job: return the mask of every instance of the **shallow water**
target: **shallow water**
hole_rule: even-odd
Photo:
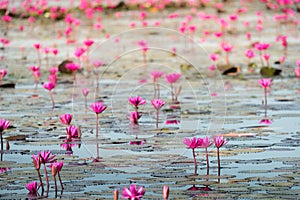
[[[32,164],[31,156],[43,150],[49,150],[65,163],[61,173],[65,190],[55,192],[53,179],[50,175],[50,189],[48,193],[40,194],[44,198],[112,199],[114,189],[122,190],[133,182],[146,188],[144,199],[161,199],[161,188],[167,184],[170,188],[170,199],[269,199],[273,198],[296,199],[299,192],[300,175],[298,169],[300,163],[299,102],[299,81],[292,75],[298,51],[293,51],[299,44],[299,39],[291,36],[289,54],[281,77],[275,77],[268,98],[267,116],[273,122],[269,124],[258,123],[265,117],[265,109],[262,104],[263,90],[256,81],[262,77],[257,71],[252,74],[248,73],[241,55],[248,46],[246,41],[235,41],[235,37],[242,38],[245,31],[242,27],[237,35],[226,35],[226,39],[234,43],[237,49],[231,57],[231,62],[242,65],[243,77],[235,76],[224,76],[208,71],[207,67],[211,64],[208,55],[216,50],[218,43],[213,37],[209,37],[206,42],[200,44],[200,30],[195,37],[196,42],[190,42],[179,33],[168,29],[153,28],[132,30],[125,32],[134,12],[124,12],[124,17],[116,23],[113,14],[104,15],[104,25],[112,36],[109,40],[105,40],[103,33],[86,29],[77,32],[78,44],[66,45],[64,39],[56,39],[45,30],[55,31],[51,29],[52,25],[42,22],[34,29],[32,37],[28,37],[28,30],[20,34],[15,28],[8,33],[12,43],[4,52],[5,57],[0,67],[8,69],[8,74],[3,81],[16,83],[15,88],[0,88],[0,117],[8,119],[12,126],[3,132],[4,142],[9,136],[26,135],[25,139],[9,141],[10,148],[1,153],[0,168],[11,168],[0,174],[0,199],[24,199],[28,195],[24,184],[39,180]],[[101,59],[107,65],[100,67],[99,92],[96,88],[97,80],[95,68],[89,76],[86,72],[78,73],[75,85],[70,75],[59,74],[58,84],[54,90],[55,107],[52,111],[49,93],[42,86],[42,82],[47,81],[48,72],[43,58],[42,75],[36,89],[28,67],[37,63],[37,55],[31,44],[37,42],[51,46],[55,42],[60,51],[57,62],[51,57],[50,64],[56,65],[68,56],[72,56],[72,52],[87,37],[95,39],[96,43],[90,54],[90,60]],[[183,86],[179,98],[180,108],[175,109],[171,107],[170,86],[160,79],[161,97],[167,102],[160,113],[158,130],[155,126],[155,113],[149,102],[153,97],[153,87],[149,74],[153,70],[161,70],[166,73],[181,72],[182,77],[176,87]],[[218,176],[216,149],[209,147],[210,171],[207,175],[204,149],[197,149],[198,174],[194,175],[192,152],[182,143],[185,137],[212,135],[222,133],[229,143],[220,149],[221,157],[221,176]],[[72,125],[81,126],[82,138],[72,142],[72,151],[61,148],[65,138],[65,126],[60,123],[59,116],[65,113],[73,114]],[[265,37],[260,38],[255,35],[253,41],[260,40],[272,43],[272,62],[282,53],[274,41],[277,31],[271,21],[272,11],[266,11]],[[91,90],[88,96],[88,106],[96,100],[102,100],[109,107],[99,116],[99,139],[95,135],[95,114],[85,107],[84,98],[80,90],[85,87]],[[147,104],[139,108],[142,115],[138,127],[132,127],[128,119],[129,113],[133,108],[128,104],[127,97],[139,95],[147,100]],[[253,5],[246,4],[250,11],[240,17],[253,23],[256,19],[253,12],[265,8],[258,4]],[[145,64],[136,42],[142,39],[149,41],[150,48]],[[27,60],[21,60],[20,43],[26,47]],[[162,26],[166,28],[173,27],[175,23],[165,19]],[[161,18],[154,13],[150,13],[148,20],[152,22]],[[170,51],[172,47],[177,47],[177,56],[172,56]],[[131,141],[136,142],[147,141],[142,145],[130,145]],[[168,119],[176,120],[177,124],[165,124]],[[193,64],[191,68],[185,69],[179,66]],[[55,29],[61,28],[64,23],[58,22]],[[188,9],[181,9],[179,13],[189,13]],[[218,27],[211,23],[211,29],[216,31]],[[25,21],[18,19],[14,27]],[[83,20],[83,26],[89,28],[88,22]],[[195,185],[199,190],[188,190]],[[232,7],[227,10],[224,16],[231,12]],[[100,162],[92,162],[97,156]],[[204,187],[209,187],[212,191],[205,191]],[[115,23],[119,26],[107,26]]]

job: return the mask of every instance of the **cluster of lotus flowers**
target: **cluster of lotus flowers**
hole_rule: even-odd
[[[227,144],[228,141],[221,135],[219,136],[215,136],[210,139],[207,135],[203,138],[199,138],[195,137],[191,138],[185,138],[183,142],[188,148],[192,150],[192,153],[194,161],[194,174],[197,174],[197,163],[196,158],[195,149],[200,148],[204,148],[205,150],[206,155],[207,175],[209,174],[209,164],[208,151],[208,147],[209,147],[213,144],[217,149],[218,169],[218,174],[220,177],[220,167],[221,169],[220,162],[220,158],[219,149],[226,144]]]
[[[38,191],[41,187],[42,191],[42,196],[44,192],[44,185],[40,171],[41,165],[45,166],[44,167],[44,170],[47,188],[46,192],[47,192],[48,195],[50,185],[47,171],[47,164],[49,164],[48,166],[51,170],[51,174],[52,174],[54,180],[55,192],[57,192],[57,188],[56,177],[57,175],[61,186],[62,191],[64,189],[60,174],[60,172],[63,166],[63,161],[57,162],[56,155],[52,155],[50,151],[41,151],[36,155],[32,155],[33,164],[35,169],[37,172],[39,180],[39,184],[35,181],[26,184],[26,187],[29,192],[30,197],[34,197],[39,196]]]

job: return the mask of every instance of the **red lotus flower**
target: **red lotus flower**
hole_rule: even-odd
[[[130,120],[132,124],[138,125],[138,121],[141,116],[138,112],[132,111],[134,112],[130,112]]]
[[[154,82],[164,74],[164,72],[158,71],[152,71],[150,74],[153,81]]]
[[[29,182],[31,183],[26,184],[26,188],[29,192],[29,194],[36,195],[38,191],[38,189],[37,182],[35,181],[33,182]]]
[[[67,127],[66,130],[68,138],[78,138],[79,136],[77,127],[73,126],[71,126],[71,125]]]
[[[165,102],[163,100],[159,99],[153,99],[151,102],[151,103],[156,110],[160,110],[163,105],[164,107]]]
[[[60,120],[62,124],[69,125],[70,125],[72,119],[72,115],[70,114],[64,114],[60,116]]]
[[[56,174],[60,172],[63,166],[64,162],[62,161],[58,162],[51,163],[51,165],[49,166],[52,170],[52,175],[55,176],[56,176]]]
[[[80,65],[76,63],[68,63],[67,65],[66,63],[66,68],[70,70],[71,71],[77,71],[80,67]]]
[[[192,139],[186,138],[184,139],[183,143],[187,145],[189,149],[190,148],[193,149],[201,147],[202,143],[203,143],[203,139],[194,137]]]
[[[214,143],[217,148],[220,148],[227,143],[227,141],[224,137],[223,139],[223,136],[218,136],[214,137]]]
[[[0,117],[0,133],[1,133],[9,127],[10,123],[10,122],[5,119],[1,119]]]
[[[41,161],[42,164],[51,163],[55,162],[56,160],[56,155],[51,155],[51,152],[49,151],[42,151],[37,155],[40,157]]]
[[[173,73],[171,74],[167,74],[165,77],[166,81],[171,84],[172,83],[178,82],[176,81],[181,77],[181,73]]]
[[[55,88],[55,83],[51,82],[47,82],[49,83],[44,83],[43,86],[44,88],[50,91],[54,88]]]
[[[265,79],[261,79],[258,81],[260,85],[264,88],[266,88],[270,87],[270,86],[272,83],[272,79],[268,78],[263,78]]]
[[[7,70],[5,69],[0,69],[0,80],[1,80],[6,76],[7,72]]]
[[[137,97],[132,97],[128,98],[129,103],[133,105],[135,107],[139,107],[137,106],[144,105],[146,102],[147,101],[143,99],[139,96],[135,96]]]
[[[122,198],[126,199],[135,200],[140,200],[143,196],[145,193],[145,191],[143,187],[141,185],[137,190],[136,185],[132,184],[131,186],[130,184],[130,189],[129,189],[125,187],[123,190],[122,194]]]
[[[99,114],[103,112],[107,107],[106,105],[105,105],[101,102],[96,102],[94,103],[90,106],[93,111],[97,114]]]

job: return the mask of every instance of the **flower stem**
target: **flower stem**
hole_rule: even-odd
[[[264,94],[265,100],[264,105],[265,103],[265,117],[267,114],[267,88],[264,88]]]
[[[44,186],[42,180],[41,175],[39,170],[37,170],[38,175],[40,183],[40,185],[42,188],[42,193],[44,190]]]
[[[156,130],[158,128],[158,124],[159,116],[159,110],[156,110]]]
[[[3,139],[2,132],[0,132],[1,138],[1,151],[3,151]]]
[[[96,136],[98,139],[98,114],[96,114]]]
[[[54,180],[55,191],[57,192],[57,185],[56,180],[56,176],[55,175],[53,176]]]
[[[206,157],[207,171],[207,175],[209,175],[209,162],[208,151],[206,147]]]
[[[44,164],[44,171],[46,179],[47,187],[48,189],[49,187],[49,183],[48,176],[46,168],[46,164]]]
[[[50,98],[52,102],[52,111],[54,109],[55,105],[55,104],[52,91],[50,91],[49,94],[50,94]]]
[[[172,98],[172,102],[174,102],[174,97],[173,84],[171,82],[171,92]]]
[[[225,60],[226,58],[225,62],[226,60],[226,65],[229,66],[229,54],[230,53],[226,52]]]
[[[218,166],[218,181],[220,184],[220,172],[221,168],[220,163],[220,159],[219,148],[217,148],[217,152]]]
[[[196,149],[192,148],[192,152],[194,160],[194,174],[197,174],[197,163],[195,154],[195,150]]]
[[[61,178],[60,173],[59,171],[58,173],[58,177],[61,185],[62,191],[64,189]]]

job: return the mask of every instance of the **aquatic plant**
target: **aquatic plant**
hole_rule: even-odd
[[[221,169],[220,158],[220,151],[219,149],[226,144],[227,144],[228,141],[222,136],[217,136],[213,137],[214,144],[217,149],[217,153],[218,167],[218,173],[219,179],[218,177],[218,182],[220,182],[220,173]]]
[[[134,107],[136,112],[138,112],[139,106],[142,105],[146,104],[146,100],[141,98],[140,96],[136,96],[134,97],[129,97],[128,100],[130,104]]]
[[[174,86],[174,82],[175,84],[179,79],[181,77],[181,73],[173,73],[169,74],[166,74],[165,77],[166,83],[167,81],[170,85],[171,90],[172,102],[176,102],[181,91],[181,86],[177,87],[179,88],[177,90]]]
[[[1,144],[1,150],[3,150],[3,131],[7,129],[10,125],[10,121],[5,120],[7,119],[1,119],[0,117],[0,130]]]
[[[76,71],[80,68],[80,64],[76,63],[67,63],[66,66],[66,68],[72,72],[73,76],[74,84],[76,80]]]
[[[41,75],[40,71],[40,67],[38,66],[30,66],[29,69],[31,70],[34,77],[35,87],[36,90],[38,85],[39,79],[39,78]]]
[[[160,89],[158,81],[158,79],[164,75],[164,72],[163,72],[156,70],[154,72],[153,70],[150,74],[153,84],[154,92],[154,98],[160,98]]]
[[[151,105],[155,108],[156,112],[156,128],[158,128],[159,112],[159,111],[165,104],[165,102],[163,100],[159,99],[154,99],[151,101]]]
[[[60,173],[61,170],[63,166],[64,162],[62,161],[58,162],[50,163],[52,164],[48,167],[50,167],[52,171],[52,175],[54,179],[55,189],[56,192],[57,190],[56,175],[58,176],[60,184],[62,189],[64,189],[61,178]]]
[[[147,61],[147,52],[149,49],[147,41],[143,40],[139,41],[138,40],[138,45],[139,45],[142,51],[143,55],[143,60],[145,64]]]
[[[42,191],[44,191],[44,187],[41,176],[40,171],[41,164],[41,160],[39,155],[35,156],[37,155],[32,155],[32,158],[34,167],[36,170],[38,174],[38,177],[40,182],[39,187],[43,188],[42,189]]]
[[[55,105],[55,104],[52,91],[55,87],[55,84],[52,82],[47,82],[49,83],[45,83],[44,82],[43,87],[49,91],[50,98],[52,103],[52,109],[54,109]]]
[[[225,50],[225,59],[226,65],[230,65],[229,58],[229,53],[231,53],[233,48],[233,45],[232,45],[228,43],[223,42],[222,44],[221,42],[221,47],[224,52]]]
[[[139,120],[141,116],[142,115],[138,113],[140,112],[133,111],[131,112],[130,113],[130,120],[133,125],[138,125],[138,120]]]
[[[52,163],[56,161],[56,155],[51,155],[51,152],[49,151],[40,151],[42,152],[38,153],[38,156],[40,160],[41,164],[45,165],[44,166],[44,171],[46,179],[47,187],[48,189],[49,187],[49,182],[46,166],[47,163]]]
[[[6,75],[7,74],[7,70],[5,69],[0,69],[0,83],[1,85],[2,81]]]
[[[80,135],[77,127],[70,125],[66,128],[67,137],[68,139],[72,138],[76,138],[80,137]]]
[[[194,161],[194,174],[197,174],[197,162],[195,154],[195,148],[197,148],[201,147],[202,143],[203,143],[203,139],[195,137],[191,138],[193,139],[187,138],[185,138],[183,142],[188,148],[192,149],[192,153]]]
[[[131,200],[140,200],[143,196],[145,193],[145,189],[141,186],[137,188],[135,184],[131,184],[129,188],[124,187],[122,193],[122,197],[120,198]]]
[[[32,195],[36,196],[38,193],[38,188],[37,183],[38,182],[34,181],[32,182],[31,182],[27,184],[26,183],[26,188],[28,191],[30,195]]]
[[[39,43],[34,43],[33,46],[36,50],[38,55],[38,66],[41,67],[42,66],[41,63],[41,51],[42,45]]]
[[[208,147],[211,146],[212,142],[210,140],[208,136],[205,136],[202,140],[202,142],[200,146],[201,148],[205,148],[206,159],[207,171],[207,175],[209,175],[209,158],[208,151]]]
[[[87,97],[89,93],[89,89],[87,88],[83,88],[82,91],[82,93],[84,97],[85,106],[85,110],[87,110]]]
[[[72,115],[70,114],[64,114],[60,116],[60,120],[62,124],[66,125],[70,125],[72,120]]]
[[[98,115],[104,111],[107,107],[106,105],[105,105],[101,102],[94,102],[94,103],[90,105],[90,109],[91,108],[94,113],[95,111],[96,117],[96,137],[98,137]]]
[[[272,79],[268,78],[264,78],[262,79],[261,79],[257,82],[262,86],[260,87],[264,88],[264,102],[263,102],[265,106],[265,114],[266,116],[267,108],[267,89],[271,86],[272,82]]]

